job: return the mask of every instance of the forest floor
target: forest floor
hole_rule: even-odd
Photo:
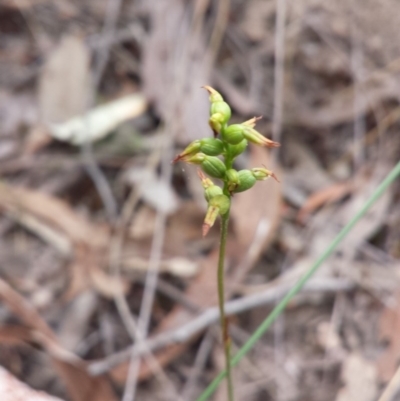
[[[265,165],[276,173],[280,183],[270,180],[234,197],[227,255],[227,290],[230,299],[243,300],[258,293],[260,301],[230,319],[233,351],[238,349],[265,318],[282,295],[306,271],[400,159],[400,5],[397,0],[364,1],[280,0],[161,1],[105,0],[1,0],[0,11],[0,365],[26,385],[26,401],[56,397],[66,401],[110,401],[136,399],[142,401],[193,401],[224,366],[217,314],[202,314],[217,306],[216,275],[218,223],[204,239],[201,232],[205,203],[195,167],[170,162],[190,141],[213,135],[207,123],[209,102],[203,84],[215,87],[232,107],[234,123],[263,115],[256,129],[282,146],[271,151],[253,147],[238,159],[238,168]],[[237,401],[387,401],[396,399],[400,379],[396,377],[400,353],[400,184],[396,181],[354,229],[269,331],[234,371]],[[20,383],[0,369],[1,401],[16,401]],[[225,386],[219,386],[213,401],[226,401]],[[390,382],[392,390],[386,398],[379,398]],[[145,341],[144,345],[132,352],[132,345]]]

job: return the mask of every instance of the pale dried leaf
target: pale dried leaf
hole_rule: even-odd
[[[181,277],[187,278],[192,277],[198,272],[198,264],[186,258],[180,257],[176,257],[160,261],[160,273],[169,273],[176,276]],[[138,257],[129,257],[122,260],[122,267],[127,271],[146,272],[149,267],[149,260]]]
[[[48,124],[51,135],[58,140],[65,141],[75,145],[81,145],[87,141],[94,142],[104,138],[108,134],[122,123],[128,120],[136,117],[142,114],[147,109],[147,103],[142,94],[133,94],[97,107],[93,109],[86,114],[75,117],[63,123],[57,124]]]
[[[15,215],[21,212],[25,214],[31,214],[42,222],[66,235],[73,243],[83,243],[95,247],[101,247],[107,244],[108,238],[107,230],[93,225],[88,221],[75,213],[66,202],[41,192],[20,187],[16,187],[0,182],[0,210],[4,210]],[[42,233],[43,238],[46,237],[43,231]]]
[[[345,386],[339,392],[336,398],[336,401],[374,401],[378,391],[377,380],[377,375],[376,370],[373,364],[358,353],[352,353],[347,358],[342,369],[342,379],[345,383]]]
[[[17,379],[6,370],[0,366],[0,392],[2,401],[63,401],[57,397],[51,396],[43,392],[35,390],[29,387]]]

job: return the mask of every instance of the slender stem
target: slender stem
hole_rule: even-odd
[[[220,323],[222,331],[222,338],[224,347],[227,383],[228,399],[230,401],[234,401],[230,358],[231,350],[231,341],[229,336],[228,323],[225,313],[224,304],[225,300],[224,283],[224,270],[226,246],[229,220],[229,209],[226,214],[222,216],[221,229],[220,242],[218,266],[217,278],[218,286],[218,292],[220,315]]]

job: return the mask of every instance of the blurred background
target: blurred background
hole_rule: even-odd
[[[127,401],[194,400],[224,366],[218,323],[216,281],[218,223],[204,239],[200,233],[206,205],[195,167],[170,162],[190,141],[213,135],[208,125],[209,101],[203,85],[216,87],[233,109],[232,123],[263,115],[256,129],[282,146],[271,151],[251,146],[237,161],[237,169],[264,165],[275,172],[281,183],[270,180],[234,197],[227,254],[226,291],[241,311],[230,318],[233,351],[237,350],[355,213],[400,158],[400,3],[395,0],[332,1],[314,0],[80,0],[0,0],[0,392],[3,401],[15,401],[22,390],[24,400]],[[235,370],[236,399],[250,401],[398,401],[399,377],[395,375],[400,357],[400,186],[397,181],[354,229],[269,331]],[[226,401],[225,384],[213,395],[215,401]],[[385,398],[379,398],[390,382]]]

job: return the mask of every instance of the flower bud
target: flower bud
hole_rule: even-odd
[[[205,159],[209,156],[206,156],[205,154],[198,152],[200,153],[191,154],[187,154],[183,156],[179,156],[173,160],[177,159],[177,161],[181,161],[193,164],[202,164]]]
[[[228,145],[229,149],[230,156],[234,158],[244,152],[247,147],[248,143],[246,139],[244,139],[236,145]]]
[[[247,140],[251,142],[262,146],[271,147],[278,147],[281,145],[280,144],[269,139],[268,139],[259,133],[259,132],[252,128],[248,126],[247,125],[243,131],[243,135]]]
[[[245,191],[249,189],[254,186],[257,180],[256,179],[251,170],[241,170],[238,172],[239,184],[235,189],[234,192],[237,193]]]
[[[254,168],[250,170],[256,179],[257,180],[261,181],[265,180],[270,177],[274,178],[278,183],[279,181],[276,176],[273,172],[264,168]]]
[[[207,155],[213,156],[220,155],[224,150],[224,145],[222,141],[218,139],[212,138],[204,138],[200,140],[196,140],[190,143],[179,155],[174,158],[173,163],[183,160],[189,156],[201,152]]]
[[[212,177],[222,179],[225,177],[226,168],[224,163],[218,158],[213,156],[207,156],[203,154],[204,158],[200,163],[203,170],[206,173]]]
[[[188,145],[184,150],[183,152],[182,152],[173,159],[172,163],[175,163],[182,160],[187,156],[195,154],[200,151],[201,145],[201,141],[197,140]]]
[[[237,171],[233,169],[230,169],[226,171],[226,175],[225,175],[227,183],[227,188],[230,193],[234,192],[234,190],[238,187],[240,182],[238,173]]]
[[[210,116],[218,115],[220,119],[220,121],[222,125],[226,124],[231,117],[231,111],[230,107],[226,102],[222,101],[219,101],[211,103],[210,112]]]
[[[233,124],[229,126],[222,130],[221,135],[224,141],[228,143],[228,144],[235,145],[239,144],[244,138],[244,132],[246,127],[240,124]]]
[[[210,199],[202,230],[204,236],[206,236],[210,228],[214,225],[215,221],[219,215],[223,215],[227,213],[229,209],[230,205],[230,201],[228,197],[224,195],[218,195]]]
[[[217,156],[221,154],[224,150],[224,145],[222,141],[218,139],[212,138],[205,138],[201,140],[200,141],[200,151],[207,155],[212,156]]]
[[[204,195],[207,202],[208,202],[213,198],[216,196],[222,195],[223,193],[223,192],[222,188],[216,185],[213,185],[206,189],[205,188]]]

